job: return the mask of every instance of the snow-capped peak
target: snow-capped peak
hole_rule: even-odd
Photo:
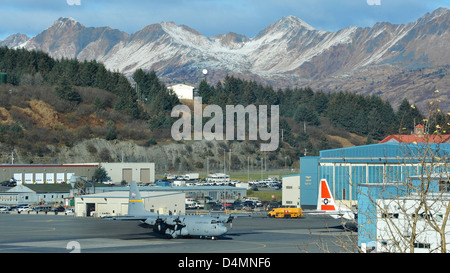
[[[306,29],[311,31],[315,30],[312,26],[300,19],[299,18],[292,15],[286,17],[284,17],[278,22],[282,24],[286,27],[291,28],[306,28]]]
[[[55,21],[54,25],[59,23],[60,24],[64,24],[68,23],[72,25],[75,24],[80,23],[73,18],[71,17],[59,17],[61,18],[57,18],[59,19]]]

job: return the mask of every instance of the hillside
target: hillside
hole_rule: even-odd
[[[157,162],[157,171],[171,170],[175,171],[206,170],[206,158],[209,158],[210,170],[223,170],[223,154],[225,149],[227,166],[231,156],[232,169],[246,169],[248,159],[252,167],[258,169],[261,158],[265,156],[269,168],[283,168],[286,156],[288,166],[298,166],[298,157],[305,152],[301,147],[293,147],[286,142],[281,143],[278,151],[263,155],[259,150],[258,142],[226,141],[192,141],[176,142],[171,139],[170,128],[165,128],[150,130],[147,121],[133,118],[122,110],[115,110],[113,106],[117,100],[117,96],[104,90],[87,87],[75,87],[76,91],[81,95],[82,102],[78,104],[67,102],[57,97],[53,86],[0,85],[0,163],[11,163],[11,153],[14,157],[14,163],[62,163],[107,161],[112,162],[129,161],[146,161]],[[325,136],[330,148],[358,145],[364,144],[365,139],[332,126],[325,120],[321,126],[307,127],[310,136],[308,155],[319,152],[314,147],[321,145]],[[300,133],[295,121],[289,120],[293,128],[292,132],[295,137]],[[114,132],[112,137],[109,132]]]
[[[114,139],[132,139],[145,146],[146,142],[152,135],[145,121],[132,118],[122,110],[115,110],[112,106],[118,101],[117,96],[103,90],[86,87],[77,87],[76,90],[81,96],[83,103],[77,104],[60,99],[56,94],[54,86],[24,86],[0,85],[0,124],[1,162],[11,162],[4,157],[10,155],[12,150],[16,150],[21,157],[15,162],[59,162],[57,155],[59,147],[71,147],[81,140],[93,138]]]

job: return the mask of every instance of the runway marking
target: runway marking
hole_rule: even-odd
[[[248,245],[256,245],[255,247],[241,248],[224,249],[222,248],[216,250],[218,251],[207,251],[212,253],[217,252],[221,253],[222,252],[233,252],[240,251],[238,252],[245,251],[253,251],[266,248],[267,246],[266,244],[257,242],[241,241],[236,240],[232,240],[230,241],[221,241],[219,242],[230,243],[242,243]]]
[[[131,248],[135,246],[163,245],[171,244],[184,243],[179,241],[157,240],[127,240],[104,238],[91,238],[89,239],[75,239],[65,240],[43,241],[32,241],[26,242],[8,243],[4,243],[1,245],[5,246],[42,249],[51,248],[61,249],[61,252],[69,252],[66,248],[69,242],[74,241],[79,243],[81,252],[84,250],[95,249],[101,248],[106,250],[101,251],[107,251],[110,249],[114,250],[114,248],[126,247]],[[120,251],[119,249],[116,250]]]
[[[16,234],[21,234],[25,232],[28,233],[48,232],[54,231],[57,229],[55,228],[43,228],[41,229],[37,229],[29,230],[23,231],[25,230],[18,230],[6,231],[2,231],[2,238],[3,236],[3,235]]]
[[[336,236],[345,234],[345,232],[341,231],[332,231],[328,229],[322,229],[318,230],[312,229],[286,229],[284,230],[255,230],[255,232],[260,232],[265,233],[263,232],[275,233],[296,234],[302,235],[329,236]]]

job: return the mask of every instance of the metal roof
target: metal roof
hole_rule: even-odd
[[[82,195],[78,195],[74,197],[78,198],[129,198],[129,192],[127,191],[112,191],[108,192],[103,192],[92,194]],[[182,192],[168,191],[160,191],[156,192],[150,191],[143,191],[145,192],[140,192],[142,198],[160,197],[167,196],[171,196],[179,194],[182,194]]]
[[[417,144],[393,143],[379,143],[377,144],[367,145],[343,148],[320,151],[320,156],[319,163],[325,163],[329,162],[338,163],[406,163],[406,162],[411,163],[419,162],[429,155],[449,158],[450,148],[450,144],[425,144],[421,143]]]
[[[88,163],[90,164],[0,164],[0,168],[39,168],[48,167],[46,168],[52,167],[61,168],[66,167],[64,168],[71,167],[98,167],[99,164],[92,164]]]
[[[239,190],[246,191],[246,188],[241,187],[225,186],[176,186],[172,187],[156,186],[139,186],[140,193],[148,191],[209,191],[218,190],[216,191],[223,190]],[[128,192],[129,190],[129,186],[125,186],[123,187],[95,187],[96,191],[108,192],[111,191],[124,191]]]

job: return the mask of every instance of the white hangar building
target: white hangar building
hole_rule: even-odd
[[[133,180],[143,183],[154,183],[155,179],[155,163],[150,163],[128,162],[126,163],[85,163],[63,164],[6,164],[0,165],[0,182],[14,179],[19,184],[53,184],[68,183],[73,175],[82,177],[91,181],[97,167],[101,167],[105,169],[112,182],[118,184],[122,181],[129,183]]]
[[[298,174],[293,174],[295,175],[290,175],[282,176],[282,206],[287,207],[294,207],[299,208],[301,207],[300,202],[300,195],[298,194],[300,190],[300,175]]]
[[[83,217],[86,216],[93,216],[97,217],[127,215],[128,209],[129,191],[113,191],[109,192],[103,192],[94,194],[75,196],[75,216]],[[161,214],[169,214],[176,215],[185,214],[185,193],[181,192],[159,191],[160,192],[150,191],[140,191],[146,210]]]

